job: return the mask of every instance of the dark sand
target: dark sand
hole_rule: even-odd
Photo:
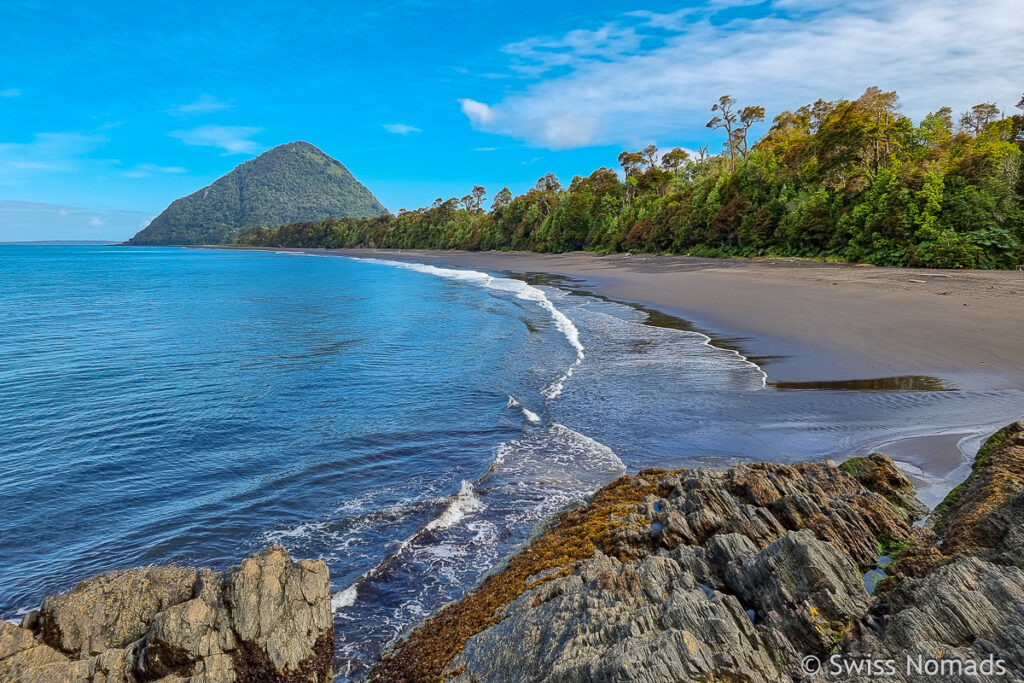
[[[448,252],[424,250],[318,249],[263,249],[409,261],[534,277],[559,287],[639,305],[651,314],[651,323],[690,327],[711,336],[714,344],[737,350],[766,370],[769,384],[779,389],[922,390],[964,389],[979,392],[1024,390],[1024,271],[967,271],[890,268],[790,259],[715,259],[646,255],[541,254],[526,252]],[[966,477],[975,453],[988,434],[999,426],[981,411],[977,430],[941,429],[928,435],[908,424],[907,436],[874,446],[904,464],[926,503],[936,505],[951,487]]]
[[[918,376],[938,378],[953,387],[979,389],[1024,388],[1024,271],[966,271],[889,268],[781,259],[713,259],[644,255],[541,254],[517,252],[453,252],[361,249],[326,252],[345,255],[395,259],[516,273],[546,273],[570,277],[574,288],[619,300],[638,303],[684,318],[725,345],[732,345],[764,367],[771,382],[798,383]]]

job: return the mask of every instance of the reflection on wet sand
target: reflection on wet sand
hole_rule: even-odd
[[[775,389],[784,390],[836,390],[859,391],[956,391],[956,387],[937,377],[921,375],[904,375],[900,376],[864,379],[828,381],[785,382],[781,381],[769,381],[768,386]]]

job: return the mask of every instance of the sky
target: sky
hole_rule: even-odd
[[[418,208],[439,197],[464,196],[475,185],[523,192],[548,171],[566,183],[601,166],[615,167],[619,151],[646,146],[720,149],[721,137],[705,127],[712,104],[722,93],[768,109],[768,118],[819,99],[855,98],[871,85],[900,92],[903,111],[916,119],[945,105],[958,112],[980,102],[993,102],[1010,112],[1024,90],[1024,6],[1020,0],[713,0],[678,2],[397,1],[393,2],[151,2],[3,0],[0,4],[0,240],[123,239],[135,233],[177,197],[191,193],[272,146],[305,139],[346,165],[391,211]]]

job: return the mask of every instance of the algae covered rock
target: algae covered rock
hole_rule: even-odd
[[[9,683],[64,681],[87,683],[133,683],[158,680],[167,683],[325,683],[330,680],[333,643],[328,570],[323,561],[292,560],[284,548],[273,546],[250,557],[226,573],[175,567],[154,567],[105,574],[82,581],[68,593],[46,598],[40,611],[24,620],[22,628],[0,621],[0,682]]]
[[[948,555],[964,552],[977,553],[1001,563],[1011,563],[1024,567],[1024,444],[1024,421],[1018,421],[998,431],[983,444],[977,456],[971,473],[965,482],[959,486],[935,509],[935,527],[942,541],[942,552]]]
[[[930,513],[929,508],[916,498],[916,492],[911,480],[886,456],[876,452],[864,457],[850,458],[838,467],[852,476],[865,488],[882,496],[911,522],[922,519]]]
[[[870,602],[850,558],[807,531],[787,532],[760,551],[737,535],[708,552],[698,547],[650,555],[639,561],[624,563],[601,554],[581,564],[572,574],[531,589],[504,609],[501,622],[469,639],[461,653],[446,670],[444,676],[454,681],[645,681],[728,680],[769,681],[788,680],[798,669],[798,652],[831,647],[867,610]]]
[[[825,653],[846,639],[872,605],[858,570],[877,566],[880,538],[912,543],[912,517],[841,469],[825,463],[789,465],[743,464],[724,472],[706,470],[644,471],[634,477],[624,477],[597,493],[591,506],[565,513],[543,534],[463,600],[445,608],[387,654],[370,675],[380,681],[558,681],[790,680],[799,673],[800,656],[809,651]]]
[[[869,659],[891,660],[895,670],[886,680],[1016,680],[1024,665],[1024,421],[1002,430],[983,447],[971,477],[943,506],[936,530],[913,525],[928,513],[905,476],[888,457],[877,453],[842,464],[743,464],[723,472],[706,470],[648,471],[620,479],[597,493],[590,505],[567,512],[462,600],[447,606],[387,652],[370,675],[377,681],[610,681],[807,681],[806,658],[827,666],[835,659],[854,665]],[[941,665],[940,676],[915,673],[913,663]],[[870,596],[865,589],[865,572],[885,577]],[[876,680],[855,670],[841,680]],[[984,673],[997,664],[1010,676]]]

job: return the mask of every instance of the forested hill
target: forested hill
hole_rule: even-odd
[[[242,229],[258,226],[274,227],[298,221],[320,220],[330,217],[364,217],[385,214],[387,210],[343,165],[309,143],[294,142],[273,148],[254,159],[245,162],[207,187],[175,201],[144,229],[126,243],[132,245],[224,244],[232,241]]]
[[[495,195],[489,211],[483,209],[487,191],[479,186],[464,198],[438,199],[430,208],[363,219],[336,219],[245,231],[237,242],[248,245],[341,247],[364,246],[406,248],[631,251],[682,253],[707,256],[780,255],[830,258],[879,264],[943,267],[1013,267],[1024,261],[1024,114],[1004,115],[994,104],[982,103],[957,117],[945,107],[915,122],[900,113],[897,93],[871,88],[856,100],[819,101],[776,116],[768,132],[758,141],[749,140],[748,130],[766,116],[762,106],[739,107],[728,95],[713,106],[708,128],[720,129],[728,139],[720,153],[710,154],[706,146],[693,153],[677,148],[662,154],[656,147],[620,154],[621,175],[608,167],[574,178],[566,188],[550,173],[524,194],[514,197],[506,187]]]

